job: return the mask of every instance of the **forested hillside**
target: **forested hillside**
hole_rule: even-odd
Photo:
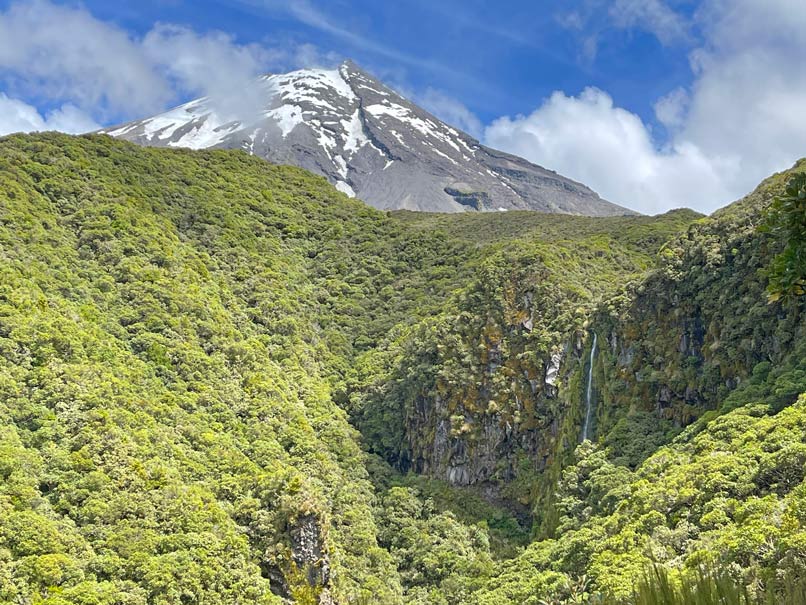
[[[791,594],[806,569],[806,400],[804,305],[802,296],[768,297],[768,271],[783,246],[772,229],[760,230],[766,207],[790,177],[777,175],[746,200],[707,219],[684,209],[656,217],[585,218],[517,212],[446,216],[375,211],[301,169],[275,166],[241,152],[146,149],[106,137],[45,134],[0,138],[0,602],[115,605],[191,603],[422,604],[631,601],[653,563],[669,570],[672,584],[707,564],[728,569],[730,581],[760,594]],[[591,359],[591,441],[580,442]]]
[[[806,603],[806,331],[806,300],[801,296],[783,297],[767,288],[779,265],[775,260],[794,243],[775,238],[765,210],[793,178],[800,184],[806,165],[802,160],[790,171],[770,178],[744,199],[695,224],[661,249],[657,269],[598,306],[587,329],[603,341],[593,369],[598,428],[594,442],[579,445],[572,464],[562,469],[550,511],[536,510],[536,516],[543,515],[543,533],[552,539],[536,541],[473,597],[477,603],[541,603],[544,597],[559,602],[579,602],[580,597],[610,603]],[[796,197],[805,198],[801,184]]]

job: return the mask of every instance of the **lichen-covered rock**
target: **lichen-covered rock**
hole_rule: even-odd
[[[658,420],[679,427],[691,423],[705,411],[718,407],[725,397],[761,363],[779,361],[804,332],[804,301],[789,302],[786,308],[779,302],[768,302],[764,269],[768,262],[770,248],[777,244],[755,229],[762,215],[760,209],[780,190],[782,181],[774,176],[745,199],[690,227],[688,232],[666,245],[662,251],[658,268],[641,283],[628,285],[618,305],[611,302],[602,306],[592,319],[596,331],[606,335],[611,346],[603,352],[607,359],[602,364],[601,386],[608,409],[608,424],[612,425],[631,410],[651,411]]]
[[[287,546],[276,546],[268,551],[261,566],[264,576],[270,580],[272,591],[282,598],[293,601],[301,594],[315,598],[320,605],[328,605],[334,602],[330,591],[331,573],[329,550],[326,543],[325,530],[317,515],[309,513],[298,516],[287,529],[288,542]]]
[[[545,307],[558,306],[561,293],[549,283],[538,281],[531,267],[497,286],[499,298],[490,300],[485,313],[464,321],[471,316],[463,314],[440,325],[434,343],[435,351],[423,351],[423,355],[436,356],[436,366],[442,369],[429,380],[409,385],[417,393],[403,410],[407,468],[458,485],[510,482],[523,470],[536,473],[543,470],[556,448],[556,441],[569,405],[560,396],[566,361],[572,366],[576,364],[584,346],[575,324],[569,320],[565,333],[534,321],[545,314]],[[490,281],[481,287],[491,287]]]
[[[292,558],[297,568],[303,571],[305,579],[310,586],[318,586],[323,587],[328,585],[330,578],[330,565],[327,551],[322,534],[322,530],[316,515],[308,514],[300,517],[290,533],[291,541]]]

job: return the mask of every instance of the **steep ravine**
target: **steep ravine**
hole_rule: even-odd
[[[477,270],[473,280],[448,303],[450,310],[417,326],[383,357],[390,363],[386,374],[367,391],[354,420],[372,449],[401,470],[422,474],[459,486],[480,486],[486,493],[506,497],[521,505],[533,505],[536,492],[543,491],[545,471],[558,465],[557,455],[564,457],[586,431],[589,437],[596,425],[592,363],[599,359],[591,344],[597,336],[586,328],[591,292],[570,285],[565,274],[556,272],[551,250],[541,247],[527,254],[517,247],[491,256]],[[589,257],[579,265],[580,276],[595,278],[598,269],[623,254],[614,241],[605,246],[598,242],[589,249],[583,243],[576,252]],[[604,280],[587,282],[604,295],[612,285]]]
[[[501,268],[482,267],[475,283],[456,300],[457,312],[443,315],[414,334],[390,374],[395,386],[369,402],[368,409],[392,405],[402,417],[403,439],[390,450],[379,446],[371,428],[364,432],[371,444],[401,468],[459,485],[497,486],[498,492],[534,506],[537,525],[551,534],[551,488],[579,442],[588,439],[611,446],[612,456],[633,467],[686,426],[717,405],[761,363],[781,360],[804,334],[802,304],[789,307],[768,303],[762,271],[768,262],[770,242],[756,232],[761,210],[781,186],[785,175],[766,180],[752,195],[712,217],[694,224],[685,234],[662,246],[654,272],[615,291],[602,290],[603,300],[593,308],[575,291],[563,291],[542,255],[528,259],[502,256]],[[625,444],[622,434],[639,426],[644,438]]]

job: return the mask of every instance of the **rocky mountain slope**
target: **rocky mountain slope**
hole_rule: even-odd
[[[293,164],[324,176],[340,190],[381,209],[404,209],[441,212],[524,209],[595,216],[631,214],[629,210],[608,202],[580,183],[511,155],[485,147],[470,136],[450,126],[409,101],[349,61],[334,70],[311,69],[263,77],[254,82],[252,90],[240,91],[238,96],[250,102],[236,103],[208,98],[197,99],[160,115],[101,131],[142,145],[200,148],[237,148],[280,164]]]

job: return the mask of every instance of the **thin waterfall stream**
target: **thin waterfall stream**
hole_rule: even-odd
[[[589,368],[587,380],[586,399],[586,410],[581,441],[584,441],[588,439],[592,408],[593,365],[597,347],[597,334],[593,331],[593,339],[589,363]]]

